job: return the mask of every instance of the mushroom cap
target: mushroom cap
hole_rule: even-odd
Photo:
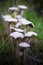
[[[16,7],[9,7],[9,10],[14,11],[18,11],[20,10]]]
[[[24,30],[17,28],[13,28],[15,27],[10,26],[10,28],[18,32],[24,32]]]
[[[33,28],[34,26],[34,24],[33,23],[29,21],[24,18],[18,18],[18,22],[19,21],[15,26],[16,27],[18,27],[22,25],[29,26]]]
[[[18,9],[19,8],[23,10],[27,9],[27,6],[23,5],[18,5]]]
[[[29,44],[25,42],[21,42],[20,44],[19,42],[19,47],[21,47],[26,48],[31,46]]]
[[[9,15],[4,15],[1,17],[5,20],[3,21],[13,22],[17,22],[17,19],[13,18]]]
[[[15,39],[20,38],[22,38],[23,40],[24,36],[22,33],[16,32],[11,33],[9,36],[15,38]]]
[[[33,23],[29,21],[24,18],[20,18],[19,20],[22,24],[23,25],[29,26],[28,25],[31,27],[34,27],[34,24]]]
[[[28,32],[25,34],[25,37],[37,36],[37,33],[32,31]]]
[[[24,32],[24,30],[15,28],[15,31],[22,32]]]
[[[11,15],[3,15],[2,18],[11,18]]]

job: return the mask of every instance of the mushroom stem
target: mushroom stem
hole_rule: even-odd
[[[28,39],[28,43],[30,44],[32,40],[32,39],[31,37],[29,41]]]
[[[17,11],[14,11],[14,16],[16,19],[17,13]]]
[[[18,57],[18,41],[17,39],[16,48],[16,57]]]
[[[24,12],[24,10],[21,10],[21,16],[23,16]]]
[[[26,34],[27,30],[25,25],[24,34]]]
[[[27,48],[25,49],[24,50],[24,56],[23,61],[23,65],[26,65],[26,59],[28,51],[28,48]]]

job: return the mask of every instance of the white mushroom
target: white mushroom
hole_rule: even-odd
[[[19,5],[17,6],[21,9],[25,9],[24,10],[28,8],[27,6],[23,5]]]
[[[29,31],[31,32],[27,32],[25,35],[25,37],[37,36],[37,33],[35,32]]]
[[[29,26],[33,28],[34,26],[34,24],[33,23],[29,21],[24,18],[20,18],[19,20],[20,24],[20,26],[23,25],[25,26],[24,31],[24,35],[27,31],[27,26]],[[19,25],[19,24],[18,23],[18,25]],[[17,25],[16,24],[16,26],[17,26]]]
[[[16,22],[17,24],[17,19],[13,18],[9,15],[3,15],[2,17],[4,20],[5,30],[6,28],[6,33],[9,34],[10,32],[10,25],[13,21],[15,25]]]
[[[15,40],[16,38],[16,44],[17,42],[16,47],[16,57],[18,54],[18,39],[21,39],[19,38],[23,39],[24,37],[25,36],[21,33],[17,32],[14,32],[9,35],[9,36],[14,38]]]
[[[27,64],[26,63],[26,59],[28,51],[28,48],[30,48],[30,45],[29,44],[25,42],[21,42],[20,44],[19,42],[19,47],[21,47],[23,51],[22,50],[23,54],[23,65]]]
[[[17,28],[13,28],[15,27],[10,26],[10,29],[12,29],[18,32],[19,32],[23,33],[24,31],[24,30]]]
[[[24,32],[24,30],[17,28],[19,29],[15,28],[15,31],[22,32]]]
[[[15,39],[20,38],[22,38],[23,40],[24,36],[22,33],[16,32],[11,33],[9,36],[15,38]]]
[[[17,11],[18,11],[20,10],[16,7],[9,7],[9,10],[14,12],[14,16],[16,17],[17,15]]]
[[[33,38],[31,37],[34,36],[34,37],[37,36],[37,33],[32,31],[29,32],[27,32],[24,37],[26,37],[26,42],[30,43],[28,44],[33,44],[31,42]]]
[[[5,20],[3,21],[12,22],[17,22],[17,19],[13,18],[9,15],[4,15],[1,17]]]
[[[14,26],[17,27],[18,27],[22,25],[29,26],[33,28],[34,26],[35,25],[31,22],[22,17],[19,18],[18,16],[18,20],[19,22]]]
[[[21,44],[20,42],[18,46],[22,49],[21,50],[23,53],[23,64],[25,64],[28,51],[28,48],[30,48],[30,45],[29,44],[25,42],[21,42]]]
[[[21,9],[21,16],[23,16],[24,12],[25,9],[26,11],[27,7],[28,6],[22,5],[18,5],[18,8]]]
[[[2,19],[3,18],[7,17],[5,18],[11,18],[11,15],[2,15]]]
[[[19,42],[19,47],[21,47],[26,48],[31,46],[29,44],[25,42],[21,42],[20,44]]]
[[[27,26],[29,26],[33,28],[34,26],[35,25],[31,22],[22,17],[18,18],[18,20],[19,22],[14,26],[17,27],[21,27],[19,26],[24,25],[25,26],[24,31],[24,35],[27,31]]]
[[[20,18],[19,21],[24,25],[28,26],[29,24],[30,27],[34,27],[34,24],[33,23],[29,21],[24,18]]]
[[[13,11],[14,9],[14,11],[18,11],[20,10],[16,7],[9,7],[9,10]]]

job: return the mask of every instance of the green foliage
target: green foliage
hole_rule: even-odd
[[[28,10],[26,11],[24,17],[25,15],[25,18],[34,23],[35,26],[33,30],[32,28],[32,30],[38,33],[38,38],[43,39],[43,17],[38,16],[36,12],[30,11]]]

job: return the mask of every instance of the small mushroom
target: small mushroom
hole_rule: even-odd
[[[15,39],[20,38],[22,38],[23,40],[24,36],[22,33],[16,32],[11,33],[9,36],[15,38]]]
[[[26,48],[31,46],[29,44],[25,42],[21,42],[20,44],[19,42],[19,47]]]
[[[22,25],[24,25],[25,26],[24,31],[24,35],[27,31],[27,26],[29,26],[33,28],[34,26],[35,25],[31,22],[22,17],[18,18],[18,20],[19,22],[14,26],[18,28],[19,27]]]
[[[32,31],[28,32],[25,34],[25,37],[37,36],[37,33]]]
[[[19,29],[15,28],[15,32],[16,31],[23,33],[24,31],[24,30],[17,28]]]
[[[25,27],[24,31],[25,29],[24,33],[28,32],[27,31],[27,26],[29,26],[33,28],[34,26],[34,24],[33,23],[29,21],[24,18],[20,18],[19,20],[21,23],[21,24],[25,26]]]
[[[26,41],[29,43],[31,43],[32,39],[32,36],[37,36],[37,33],[32,31],[28,32],[27,32],[24,37],[26,37]]]
[[[26,59],[28,51],[28,48],[31,46],[29,44],[25,42],[21,42],[20,44],[19,42],[19,47],[22,48],[23,54],[23,65],[27,64],[26,63]]]
[[[12,18],[10,15],[3,15],[2,17],[4,20],[5,27],[6,29],[6,33],[9,34],[10,32],[10,25],[13,21],[15,25],[16,22],[17,24],[17,19]]]
[[[25,9],[26,11],[27,7],[28,6],[22,5],[18,5],[18,7],[21,11],[21,16],[23,16],[24,12]]]
[[[25,36],[21,33],[17,32],[14,32],[9,35],[9,36],[14,38],[14,40],[15,38],[17,43],[16,46],[16,56],[18,56],[18,41],[20,40],[17,40],[21,38],[22,40],[24,37]],[[12,45],[13,45],[13,44],[12,43]]]
[[[9,9],[12,13],[13,12],[15,18],[17,16],[17,12],[20,10],[16,7],[9,7]]]
[[[30,27],[34,27],[34,24],[33,23],[29,21],[24,18],[20,18],[19,20],[23,25],[27,25],[28,26],[29,24]]]
[[[24,33],[23,32],[25,31],[19,28],[15,28],[11,26],[10,28],[18,32]]]
[[[3,21],[13,22],[17,22],[17,19],[13,18],[9,15],[4,15],[1,17],[5,20]]]

